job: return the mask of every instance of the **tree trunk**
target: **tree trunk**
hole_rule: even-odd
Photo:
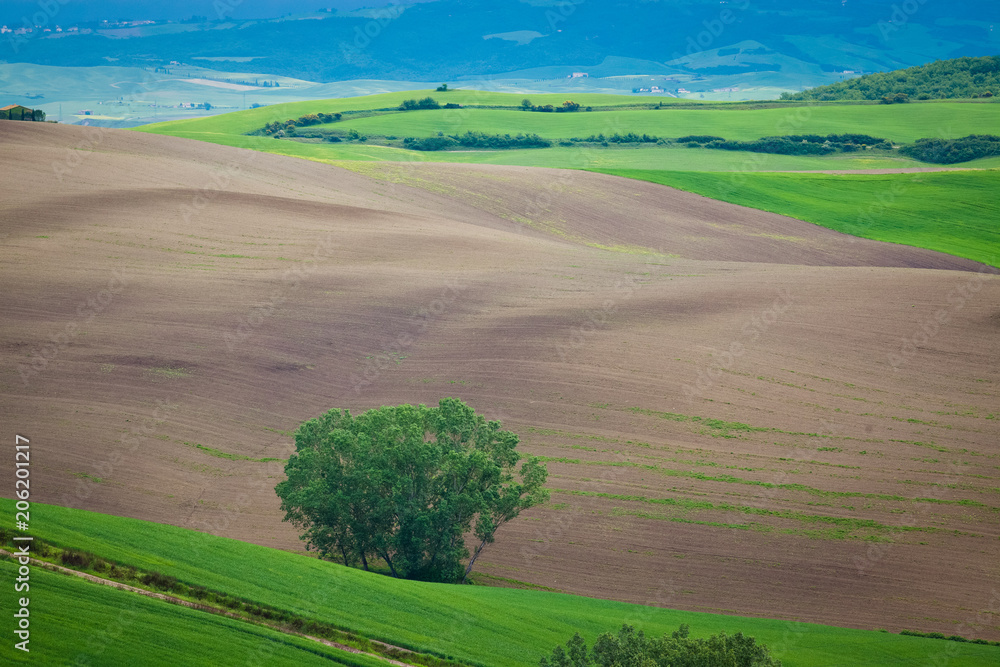
[[[349,566],[348,558],[347,553],[344,547],[340,545],[340,550],[341,550],[344,563],[345,566]]]
[[[369,571],[369,569],[366,557],[364,552],[362,549],[361,554],[361,558],[363,566],[364,571]]]
[[[465,583],[466,580],[476,560],[488,542],[484,539],[482,543],[476,548],[472,557],[467,567],[461,583]]]
[[[385,561],[389,567],[393,577],[398,578],[399,577],[387,553],[384,552],[380,554]]]

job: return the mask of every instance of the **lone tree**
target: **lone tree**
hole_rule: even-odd
[[[286,464],[287,479],[275,486],[288,520],[303,530],[302,539],[323,558],[341,558],[345,565],[360,565],[368,571],[371,560],[381,559],[394,577],[449,582],[464,581],[485,546],[493,542],[498,528],[528,508],[548,500],[548,491],[542,488],[548,471],[535,457],[524,458],[516,450],[518,435],[502,430],[499,421],[488,421],[458,399],[445,398],[435,407],[405,405],[373,409],[355,417],[349,411],[336,409],[303,423],[295,433],[296,452]],[[470,556],[464,536],[471,531],[477,544],[466,566],[462,561]]]

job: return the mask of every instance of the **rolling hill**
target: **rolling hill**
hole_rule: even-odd
[[[33,501],[144,519],[293,551],[302,550],[294,528],[283,523],[274,491],[297,424],[328,409],[436,401],[452,394],[522,435],[523,450],[547,459],[553,500],[508,525],[476,565],[482,581],[695,611],[870,629],[936,631],[997,640],[1000,630],[983,613],[992,602],[980,582],[996,575],[997,448],[996,277],[981,263],[931,251],[852,237],[813,224],[636,180],[580,171],[489,165],[353,162],[354,172],[333,165],[148,133],[28,123],[2,123],[0,151],[18,170],[5,172],[3,307],[12,317],[0,336],[5,364],[0,403],[11,423],[31,427]]]

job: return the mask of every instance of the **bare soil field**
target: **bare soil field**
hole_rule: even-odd
[[[1000,640],[1000,617],[992,613],[1000,584],[1000,282],[992,268],[929,251],[848,237],[810,224],[650,184],[583,172],[493,166],[359,163],[353,172],[329,165],[149,134],[30,123],[0,123],[2,172],[0,402],[6,431],[32,438],[32,500],[175,524],[284,549],[303,549],[274,495],[297,424],[332,407],[366,408],[455,396],[521,435],[523,451],[548,458],[552,501],[506,526],[476,564],[482,580],[679,608],[819,622],[850,627],[923,630]]]

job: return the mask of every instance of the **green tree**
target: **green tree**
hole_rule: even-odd
[[[745,667],[780,667],[781,662],[772,658],[767,647],[757,644],[754,638],[738,633],[732,636],[722,633],[703,639],[690,639],[688,625],[682,624],[678,630],[659,639],[650,639],[630,625],[623,625],[618,634],[606,633],[600,635],[589,653],[585,642],[578,633],[568,642],[565,651],[560,645],[554,649],[551,656],[540,660],[541,667]]]
[[[287,479],[275,486],[288,520],[303,530],[302,539],[323,558],[339,558],[346,564],[369,568],[371,559],[382,559],[392,576],[434,581],[463,582],[483,549],[494,541],[497,530],[524,510],[547,500],[545,467],[535,458],[523,458],[516,450],[518,436],[502,429],[499,421],[488,421],[458,399],[445,398],[435,407],[405,405],[373,409],[355,417],[345,410],[332,410],[301,425],[295,434],[296,451],[285,467]],[[462,561],[470,556],[465,540],[470,533],[477,545],[467,564]]]

